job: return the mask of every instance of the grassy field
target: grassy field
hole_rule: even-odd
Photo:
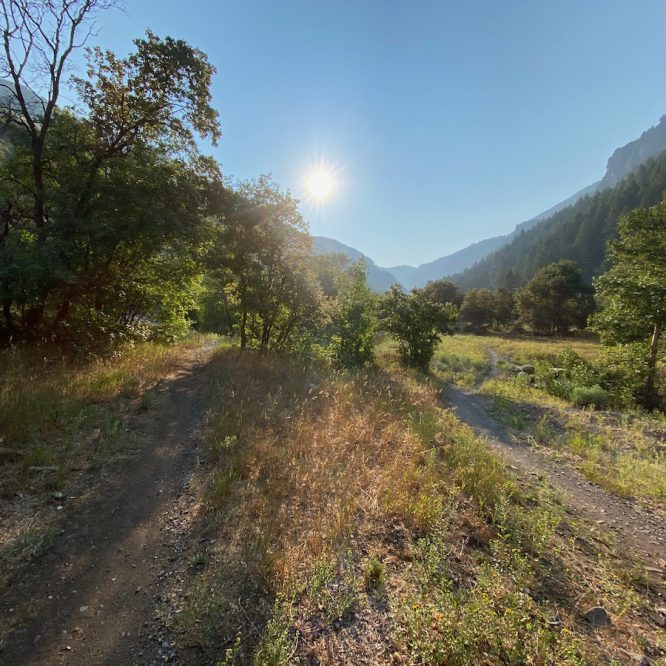
[[[663,447],[663,440],[666,433],[666,419],[662,413],[649,414],[636,409],[601,411],[576,408],[572,402],[547,391],[539,380],[539,370],[544,372],[560,363],[563,351],[572,350],[585,360],[602,363],[604,351],[600,345],[590,340],[566,339],[560,340],[519,337],[456,335],[444,339],[437,352],[432,369],[438,377],[466,388],[476,388],[491,400],[493,414],[527,443],[544,447],[568,456],[586,477],[621,496],[645,498],[666,504],[666,457]],[[523,363],[537,366],[537,380],[532,384],[525,376],[517,376],[515,368]],[[492,351],[497,357],[496,372],[490,377]]]
[[[450,664],[566,664],[609,663],[626,649],[658,649],[659,641],[636,616],[641,606],[640,586],[612,556],[612,546],[602,541],[592,557],[580,548],[581,533],[568,524],[559,501],[545,486],[525,487],[508,473],[483,442],[440,405],[439,382],[401,370],[385,346],[380,367],[359,373],[338,373],[325,366],[305,367],[273,356],[222,350],[214,357],[206,434],[209,474],[202,497],[207,526],[202,549],[193,555],[187,601],[175,628],[182,648],[226,664],[355,663]],[[601,642],[580,615],[582,607],[601,603],[614,615],[614,625]]]
[[[521,416],[520,432],[556,449],[561,418],[579,419],[587,434],[610,425],[610,415],[578,410],[533,386],[517,384],[506,368],[552,351],[537,343],[457,335],[444,341],[431,375],[401,369],[390,341],[380,344],[376,368],[344,373],[327,366],[222,346],[212,356],[205,375],[209,378],[203,464],[200,468],[197,533],[188,550],[187,588],[183,608],[170,622],[181,653],[197,659],[229,664],[588,664],[625,663],[627,651],[655,655],[666,648],[663,634],[645,621],[647,580],[638,564],[619,557],[612,543],[598,531],[571,521],[555,493],[542,481],[525,482],[512,475],[480,438],[441,405],[441,378],[480,388],[494,401],[499,417]],[[142,345],[114,358],[83,363],[16,355],[4,357],[0,398],[4,494],[51,492],[128,446],[127,415],[156,408],[158,383],[207,340],[198,337],[170,347]],[[18,543],[21,557],[43,553],[58,536],[49,525],[25,525],[11,537],[13,552],[0,549],[3,566],[10,566]],[[613,617],[613,628],[596,631],[581,616],[586,607],[603,605]],[[592,458],[590,440],[560,445],[583,464]],[[500,373],[492,380],[483,380],[492,367],[489,346],[498,351]],[[616,421],[614,427],[636,429],[641,417],[632,414],[630,426]],[[590,358],[599,350],[590,343],[583,343]],[[624,473],[636,484],[636,470]]]

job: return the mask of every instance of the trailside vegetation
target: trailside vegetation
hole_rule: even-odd
[[[650,208],[636,210],[623,217],[618,224],[619,239],[609,244],[609,259],[612,265],[607,272],[594,281],[602,308],[594,317],[593,324],[605,343],[637,343],[645,349],[645,371],[643,391],[643,404],[654,409],[660,402],[657,367],[663,330],[666,325],[666,201]]]

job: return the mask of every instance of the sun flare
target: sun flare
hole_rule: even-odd
[[[337,184],[335,176],[331,170],[323,166],[314,168],[307,176],[305,184],[308,195],[314,200],[318,202],[322,202],[329,199],[334,192]]]

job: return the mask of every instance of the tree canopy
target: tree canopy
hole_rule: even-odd
[[[517,309],[520,322],[531,329],[536,334],[550,335],[559,334],[567,334],[574,328],[583,329],[586,325],[587,319],[593,310],[594,304],[591,287],[583,282],[582,273],[579,267],[572,261],[564,260],[544,267],[532,278],[525,288],[518,291],[516,295]]]

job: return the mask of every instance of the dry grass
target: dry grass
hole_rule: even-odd
[[[586,594],[587,583],[567,574],[562,588],[553,579],[572,569],[561,553],[562,537],[556,533],[563,512],[545,490],[525,492],[505,470],[483,442],[440,406],[437,386],[418,374],[401,371],[393,364],[360,373],[335,373],[326,367],[303,367],[277,357],[223,350],[214,359],[207,438],[211,469],[205,493],[209,543],[204,564],[193,571],[188,600],[178,623],[181,649],[196,649],[196,657],[236,664],[534,663],[606,663],[610,654],[631,641],[623,630],[601,647],[580,620],[578,602]],[[593,557],[590,566],[597,582],[606,576],[616,597],[618,588]],[[597,598],[612,604],[610,593],[601,592]],[[626,615],[630,603],[616,609]],[[548,618],[558,616],[556,629]]]
[[[73,468],[80,469],[100,464],[124,434],[123,423],[129,408],[150,409],[153,401],[150,389],[176,367],[184,355],[202,347],[205,341],[201,336],[193,336],[174,345],[141,344],[110,357],[82,361],[54,353],[44,356],[33,350],[6,350],[0,356],[0,495],[11,496],[16,492],[40,488],[44,483],[59,488]]]

